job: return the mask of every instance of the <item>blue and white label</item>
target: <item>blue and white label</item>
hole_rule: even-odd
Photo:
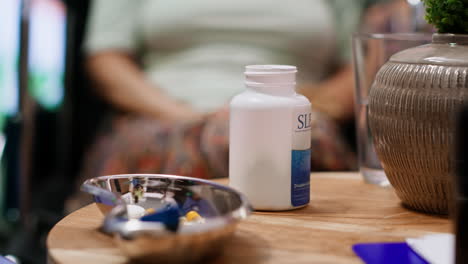
[[[292,159],[291,182],[291,202],[293,206],[302,206],[308,204],[310,199],[310,181],[311,159],[311,148],[306,150],[292,150]]]
[[[310,197],[310,182],[311,160],[311,138],[312,116],[310,105],[303,105],[297,107],[293,113],[293,131],[291,161],[291,203],[294,207],[303,206],[309,203]]]

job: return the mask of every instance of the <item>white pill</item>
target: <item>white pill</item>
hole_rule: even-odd
[[[141,206],[128,204],[127,206],[127,210],[129,219],[138,219],[143,216],[145,215],[145,209],[142,207]]]

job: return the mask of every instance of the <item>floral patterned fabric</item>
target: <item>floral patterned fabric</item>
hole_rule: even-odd
[[[177,124],[166,123],[141,117],[125,115],[116,117],[112,120],[110,130],[101,134],[87,156],[81,180],[102,175],[133,173],[159,173],[189,176],[200,178],[211,178],[228,177],[229,111],[225,109],[196,122]],[[355,168],[355,160],[353,155],[340,137],[337,127],[333,122],[320,113],[315,113],[314,123],[312,127],[312,171],[335,170],[347,170]]]

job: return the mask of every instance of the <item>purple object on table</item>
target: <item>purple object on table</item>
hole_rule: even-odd
[[[391,264],[395,263],[402,264],[430,264],[421,257],[408,246],[407,243],[402,242],[400,243],[376,243],[360,244],[356,244],[352,247],[354,252],[367,264]]]
[[[16,263],[4,257],[0,256],[0,264],[14,264]]]

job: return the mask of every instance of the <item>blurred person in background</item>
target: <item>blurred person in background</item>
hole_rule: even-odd
[[[256,0],[221,1],[217,0],[189,1],[119,0],[94,0],[85,43],[86,68],[99,94],[115,108],[86,157],[81,179],[103,175],[129,173],[165,173],[205,178],[228,177],[228,105],[230,98],[244,90],[242,69],[249,64],[289,64],[298,66],[298,91],[311,99],[315,119],[312,135],[312,170],[347,170],[355,167],[355,160],[338,131],[338,124],[353,117],[353,78],[350,62],[350,35],[359,28],[363,12],[378,0],[302,0],[290,1]],[[378,27],[388,21],[384,18],[390,15],[389,8],[404,4],[408,10],[406,0],[383,4],[366,17]]]

